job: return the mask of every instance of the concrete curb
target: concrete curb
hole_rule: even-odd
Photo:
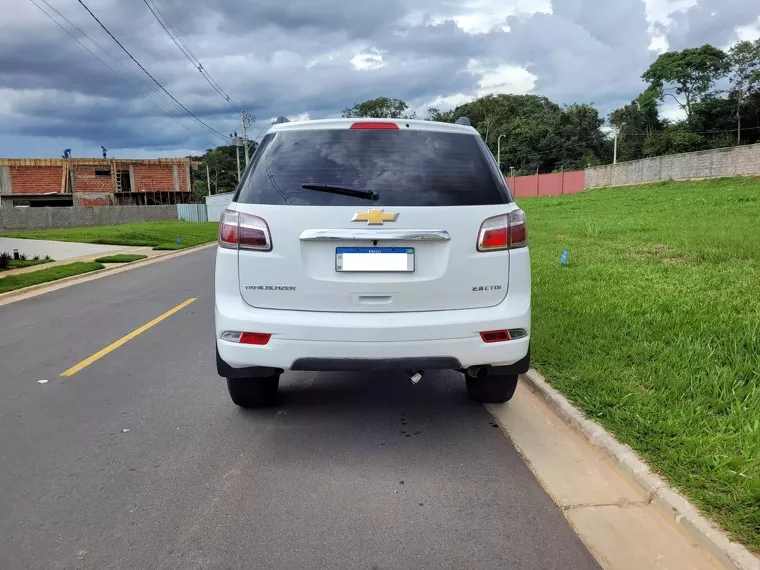
[[[208,244],[177,250],[168,251],[137,261],[105,268],[86,273],[28,287],[0,294],[0,306],[60,289],[77,284],[93,280],[113,274],[119,273],[195,252],[217,246],[216,241]]]
[[[647,464],[642,461],[629,446],[620,443],[610,434],[598,424],[588,419],[560,393],[549,385],[541,374],[532,369],[522,377],[566,423],[579,433],[608,458],[643,490],[651,503],[658,507],[666,516],[682,527],[701,549],[727,568],[739,570],[760,570],[760,560],[743,546],[730,540],[725,534],[714,526],[685,498],[672,488],[661,478],[650,470]]]

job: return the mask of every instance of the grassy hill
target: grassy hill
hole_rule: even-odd
[[[635,187],[595,190],[571,196],[517,200],[527,215],[533,266],[533,364],[574,403],[632,447],[715,521],[755,552],[760,551],[760,179],[735,178],[693,182],[671,182]],[[561,267],[559,261],[563,248],[569,248],[569,265]]]

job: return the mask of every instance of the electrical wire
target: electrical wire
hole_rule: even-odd
[[[129,86],[150,103],[157,109],[195,136],[215,147],[218,144],[209,140],[203,135],[197,133],[182,123],[176,118],[171,115],[149,98],[136,87],[122,76],[75,36],[51,15],[47,12],[34,0],[30,0],[37,8],[66,33],[71,37],[82,47],[120,79]],[[45,0],[41,0],[47,5],[50,6]],[[90,40],[97,44],[94,40]]]
[[[41,0],[47,7],[53,11],[84,37],[101,50],[110,58],[156,95],[163,101],[181,112],[181,108],[130,68],[123,62],[115,56],[106,48],[99,43],[82,29],[69,19],[46,0]],[[137,89],[134,89],[140,94],[147,99],[147,97]],[[161,109],[168,116],[176,121],[176,119]],[[205,140],[213,145],[216,144],[204,138]],[[185,125],[181,125],[186,128]]]
[[[143,0],[145,4],[158,22],[170,38],[185,56],[201,74],[216,92],[229,104],[235,109],[242,112],[242,108],[234,102],[231,98],[211,76],[181,37],[176,30],[153,0]]]
[[[82,0],[77,0],[99,25],[117,44],[142,71],[165,93],[174,101],[190,116],[199,124],[203,126],[210,131],[227,140],[228,136],[215,129],[203,121],[178,101],[161,83],[157,81],[123,45],[93,13]]]

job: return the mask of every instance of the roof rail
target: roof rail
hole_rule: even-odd
[[[279,124],[291,122],[286,117],[282,116],[279,116],[274,122],[274,124]]]
[[[467,126],[471,126],[471,123],[468,117],[460,117],[460,118],[456,120],[455,124]]]

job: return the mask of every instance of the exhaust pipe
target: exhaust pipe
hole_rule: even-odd
[[[489,374],[491,367],[490,365],[484,365],[482,366],[471,366],[466,370],[466,374],[471,378],[483,378]]]

